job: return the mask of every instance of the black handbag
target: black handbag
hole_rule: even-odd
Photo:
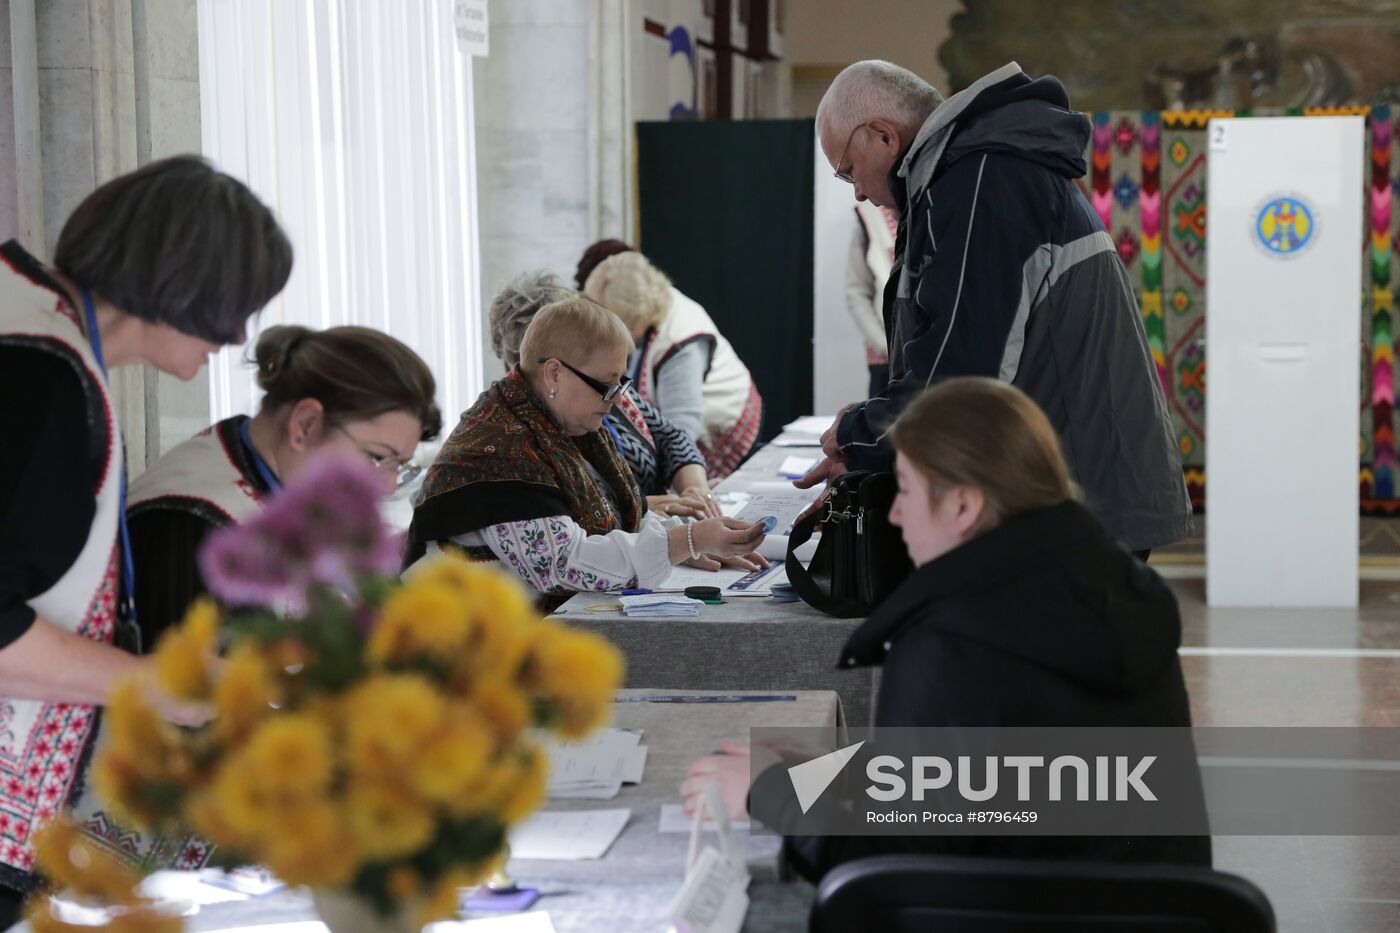
[[[898,528],[890,524],[888,517],[896,492],[896,479],[892,472],[857,471],[845,473],[832,482],[827,499],[819,509],[796,523],[789,539],[786,566],[787,576],[797,595],[810,606],[837,618],[867,617],[913,570]],[[804,569],[794,552],[810,539],[818,525],[824,526],[810,565]]]

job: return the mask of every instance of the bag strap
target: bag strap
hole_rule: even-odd
[[[817,546],[809,566],[805,568],[796,556],[796,550],[809,541],[821,521],[824,506],[804,517],[795,524],[789,538],[785,566],[788,579],[794,590],[804,603],[826,614],[840,618],[858,617],[865,614],[867,608],[856,601],[836,596],[824,590],[819,580],[824,579],[830,583],[834,578],[834,543],[831,536],[823,535]]]

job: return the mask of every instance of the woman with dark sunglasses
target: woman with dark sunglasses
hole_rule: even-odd
[[[719,517],[688,524],[647,511],[638,483],[602,423],[626,388],[627,358],[634,344],[617,316],[580,296],[548,305],[535,314],[520,343],[517,366],[489,388],[465,414],[427,472],[410,531],[408,562],[443,547],[461,548],[473,559],[501,562],[541,597],[541,603],[556,605],[573,592],[660,585],[681,562],[713,570],[725,566],[754,569],[767,563],[754,552],[763,537],[761,525]]]
[[[629,381],[627,388],[618,395],[612,411],[602,423],[626,462],[646,498],[648,510],[664,516],[676,515],[687,518],[717,517],[722,513],[707,481],[706,462],[692,438],[637,392],[637,386]],[[524,272],[500,288],[491,303],[489,311],[491,346],[498,359],[509,369],[520,363],[520,346],[525,330],[543,306],[579,295],[551,271]]]

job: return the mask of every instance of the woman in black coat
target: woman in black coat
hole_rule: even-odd
[[[1054,430],[1036,404],[1012,386],[986,378],[956,378],[939,384],[912,403],[891,429],[899,491],[889,517],[900,529],[916,570],[853,634],[841,656],[842,667],[884,665],[874,720],[877,727],[1188,727],[1191,715],[1178,655],[1180,620],[1175,598],[1160,577],[1114,541],[1088,508],[1078,502]],[[800,873],[815,880],[836,864],[866,855],[905,852],[1210,864],[1210,837],[978,836],[844,836],[787,838],[787,852]],[[698,760],[681,789],[691,809],[709,782],[716,779],[733,813],[745,810],[751,766],[759,782],[788,781],[777,755],[768,749],[726,744],[726,753]],[[767,825],[785,826],[791,813],[758,813]],[[763,801],[792,798],[789,794],[762,794]]]

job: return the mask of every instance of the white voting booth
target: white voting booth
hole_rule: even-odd
[[[1358,599],[1358,510],[1359,367],[1364,123],[1360,117],[1214,119],[1209,126],[1207,328],[1207,596],[1210,606],[1284,607],[1313,606],[1355,607]]]

